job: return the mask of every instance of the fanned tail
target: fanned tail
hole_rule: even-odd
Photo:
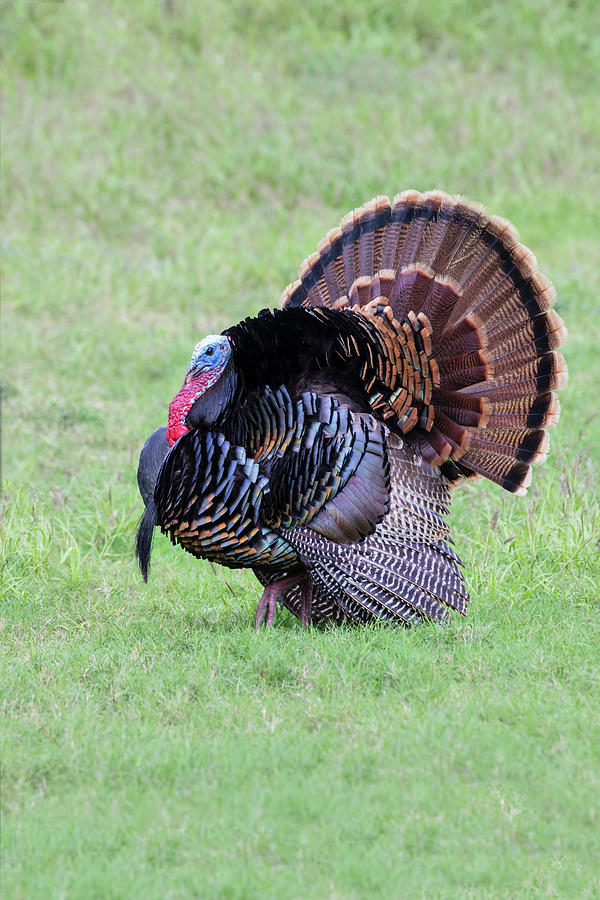
[[[422,194],[409,190],[391,201],[381,196],[346,216],[303,264],[298,281],[288,287],[282,297],[283,306],[343,309],[366,318],[377,327],[381,338],[377,363],[365,367],[365,379],[374,413],[402,430],[432,466],[441,466],[454,483],[477,474],[485,476],[512,492],[523,493],[531,480],[530,465],[544,461],[548,450],[547,430],[556,424],[561,409],[555,392],[565,386],[568,374],[563,356],[557,351],[566,338],[566,328],[553,308],[555,289],[537,270],[535,256],[520,243],[513,225],[496,216],[488,217],[481,206],[437,191]]]

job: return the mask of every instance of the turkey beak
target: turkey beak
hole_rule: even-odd
[[[186,374],[184,380],[184,385],[189,384],[192,380],[200,375],[203,370],[203,367],[191,367],[187,369]]]

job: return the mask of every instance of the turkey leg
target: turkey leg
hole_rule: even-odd
[[[275,616],[277,601],[283,601],[283,593],[291,587],[301,586],[302,592],[301,619],[302,624],[305,628],[310,622],[312,607],[312,584],[306,575],[294,575],[279,579],[266,587],[259,601],[255,617],[255,628],[258,629],[263,623],[267,628],[272,625]]]

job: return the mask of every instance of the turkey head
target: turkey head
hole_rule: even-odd
[[[225,335],[208,335],[195,346],[181,389],[170,403],[166,438],[171,446],[191,428],[208,427],[218,421],[227,408],[232,399],[236,384],[236,378],[231,359],[232,352],[230,342]]]

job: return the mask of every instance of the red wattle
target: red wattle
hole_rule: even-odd
[[[204,372],[188,383],[184,383],[181,389],[171,402],[169,408],[168,424],[166,434],[166,438],[171,446],[184,434],[189,430],[185,423],[185,419],[195,401],[211,384],[211,372]]]
[[[173,425],[170,424],[167,426],[166,435],[167,440],[171,446],[184,434],[189,430],[184,424],[178,423]]]

